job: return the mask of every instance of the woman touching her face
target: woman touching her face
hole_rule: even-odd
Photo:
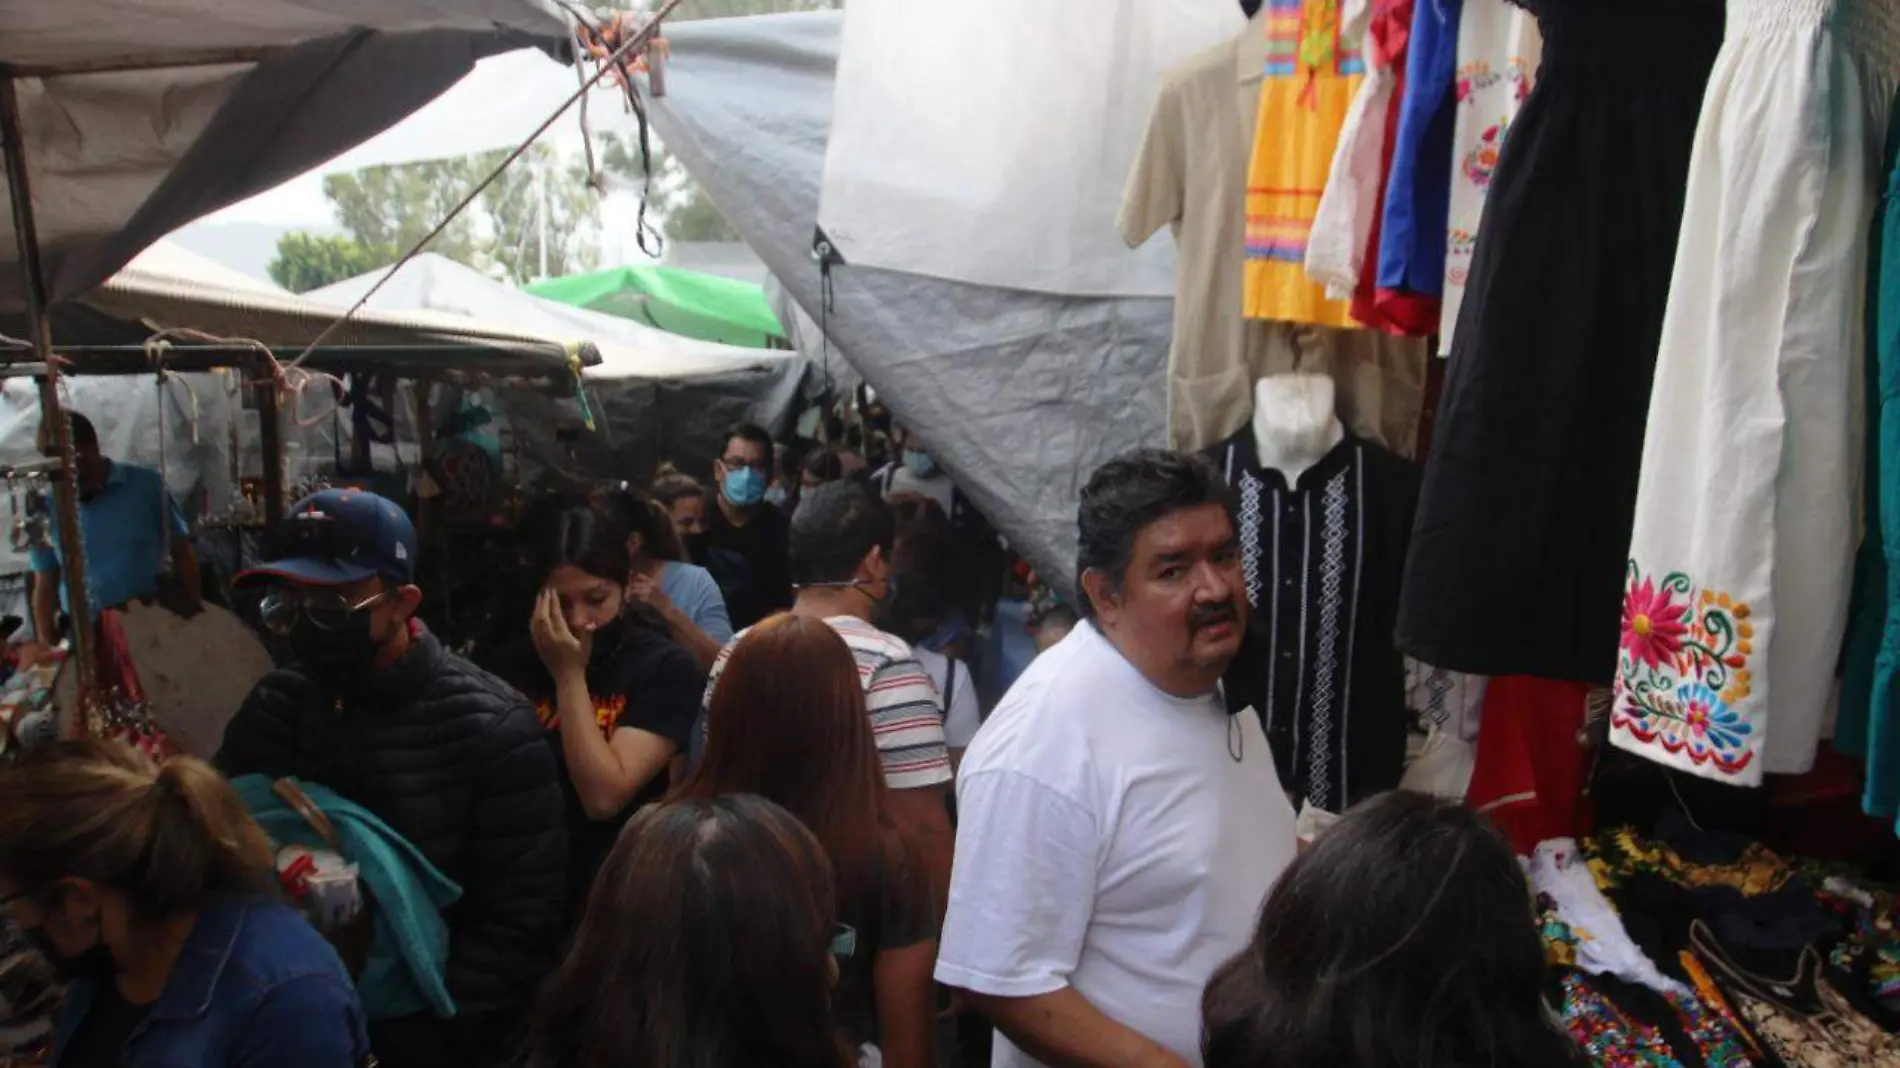
[[[526,535],[529,565],[539,589],[529,626],[536,656],[520,658],[508,679],[533,701],[563,766],[569,805],[570,889],[578,905],[620,828],[635,809],[665,792],[667,763],[684,749],[703,694],[705,677],[696,660],[628,601],[625,584],[631,567],[627,533],[607,513],[583,502],[545,511]]]

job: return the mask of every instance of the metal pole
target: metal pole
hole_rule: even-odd
[[[46,368],[38,380],[43,422],[53,428],[61,475],[53,484],[61,565],[78,669],[79,722],[92,726],[88,709],[97,684],[93,626],[86,580],[83,537],[79,511],[77,467],[71,433],[59,396],[60,373],[53,356],[47,292],[39,250],[15,79],[0,76],[0,143],[5,145],[5,165],[23,278],[28,319],[36,357]],[[52,636],[38,635],[43,642]]]
[[[282,393],[275,378],[267,377],[255,384],[254,395],[259,414],[260,444],[263,455],[262,475],[264,516],[267,523],[275,525],[285,516],[285,460],[282,430]]]

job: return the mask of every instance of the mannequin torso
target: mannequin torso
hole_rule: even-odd
[[[1331,377],[1319,374],[1289,374],[1263,376],[1256,384],[1252,428],[1260,466],[1279,472],[1290,486],[1298,485],[1299,477],[1327,455],[1344,438],[1344,429],[1335,412],[1335,388]]]

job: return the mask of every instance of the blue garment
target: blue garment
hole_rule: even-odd
[[[1417,0],[1407,54],[1406,83],[1383,208],[1377,283],[1379,288],[1435,297],[1443,295],[1457,108],[1455,90],[1458,42],[1463,0]]]
[[[1867,759],[1863,807],[1871,816],[1900,818],[1900,104],[1897,100],[1887,144],[1889,183],[1877,214],[1868,309],[1869,400],[1866,534],[1857,562],[1853,603],[1844,657],[1842,692],[1834,745],[1842,752]]]
[[[293,780],[335,826],[345,858],[356,864],[374,902],[374,928],[368,961],[356,985],[368,1016],[376,1021],[430,1011],[441,1017],[453,1016],[457,1009],[444,981],[449,949],[449,929],[440,912],[461,896],[461,888],[435,868],[417,848],[369,811],[320,785]],[[321,847],[326,845],[304,818],[272,792],[272,778],[252,773],[232,780],[249,811],[276,844]]]
[[[356,1068],[367,1061],[369,1050],[364,1011],[336,953],[299,912],[259,897],[220,901],[201,910],[157,1000],[146,1019],[133,1030],[121,1061],[122,1068]],[[55,1023],[54,1068],[86,1014],[93,995],[90,980],[72,984]]]
[[[710,638],[722,646],[730,640],[734,633],[725,601],[718,584],[708,570],[692,564],[668,561],[662,568],[660,583],[662,591],[670,601]]]
[[[104,488],[79,504],[90,607],[94,615],[103,608],[114,608],[157,593],[159,576],[165,567],[167,538],[161,519],[170,524],[170,538],[188,538],[189,528],[182,512],[170,496],[158,471],[147,468],[113,461]],[[29,555],[29,566],[34,573],[52,572],[61,566],[57,513],[48,503],[54,547],[32,549]],[[61,606],[68,608],[65,586],[60,584]]]

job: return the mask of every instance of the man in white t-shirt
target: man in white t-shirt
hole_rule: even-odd
[[[1216,968],[1248,945],[1267,890],[1295,854],[1294,818],[1253,710],[1230,716],[1217,684],[1238,649],[1248,616],[1237,541],[1225,484],[1204,460],[1176,453],[1144,451],[1112,461],[1096,472],[1083,492],[1078,521],[1083,623],[1030,666],[984,725],[962,763],[958,792],[959,827],[948,915],[940,943],[937,980],[960,989],[999,1029],[993,1067],[1126,1065],[1166,1068],[1200,1064],[1201,992]]]

